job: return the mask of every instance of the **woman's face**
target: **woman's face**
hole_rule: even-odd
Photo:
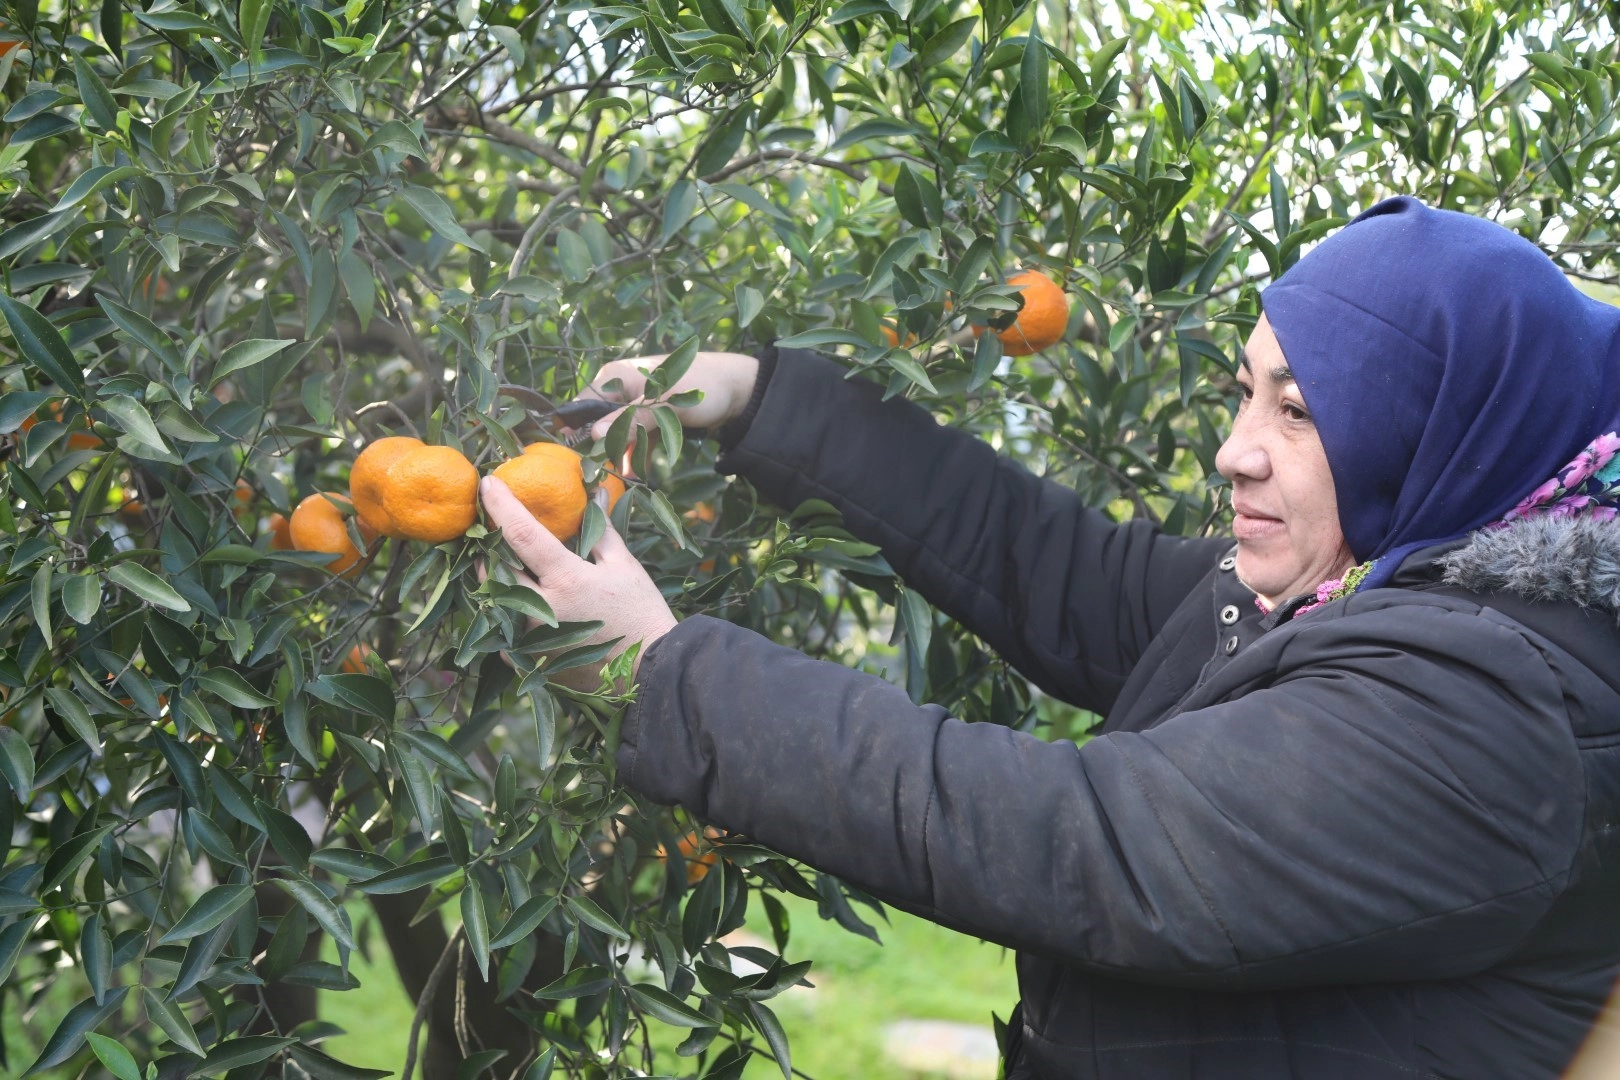
[[[1262,315],[1248,341],[1238,378],[1243,396],[1230,434],[1216,457],[1217,469],[1233,484],[1234,530],[1238,545],[1236,570],[1241,580],[1271,606],[1313,589],[1323,581],[1336,577],[1355,564],[1340,527],[1334,483],[1322,442],[1269,323]]]

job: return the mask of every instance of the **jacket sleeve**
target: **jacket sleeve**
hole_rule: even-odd
[[[1147,732],[1106,734],[1076,748],[986,724],[966,725],[875,677],[804,657],[731,623],[691,618],[651,648],[624,728],[618,766],[631,785],[656,801],[683,803],[702,819],[738,831],[943,925],[1092,970],[1163,984],[1240,989],[1462,976],[1492,967],[1528,933],[1566,882],[1579,838],[1582,778],[1557,679],[1521,634],[1477,617],[1423,609],[1367,630],[1348,617],[1301,630],[1289,645],[1290,667],[1268,688],[1176,717]],[[1437,659],[1434,641],[1457,642]]]
[[[926,410],[900,399],[884,402],[875,383],[847,379],[838,364],[805,352],[782,350],[747,432],[721,456],[720,468],[745,476],[768,500],[789,509],[812,497],[837,505],[852,533],[878,546],[905,582],[980,637],[1047,693],[1105,713],[1137,660],[1172,612],[1230,545],[1230,541],[1168,537],[1143,520],[1119,524],[1083,505],[1073,490],[1031,474],[970,434],[939,425]]]

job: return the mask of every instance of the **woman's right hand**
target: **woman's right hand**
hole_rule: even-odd
[[[759,371],[759,362],[755,357],[727,352],[699,352],[679,380],[659,396],[665,399],[694,389],[702,392],[702,399],[688,405],[673,407],[684,428],[715,429],[740,416],[751,399]],[[597,397],[636,406],[657,404],[646,400],[648,373],[663,363],[666,356],[647,356],[612,361],[603,367],[582,397]],[[593,436],[601,440],[624,410],[618,409],[597,421],[590,430]],[[656,431],[656,423],[649,408],[637,408],[637,427]]]

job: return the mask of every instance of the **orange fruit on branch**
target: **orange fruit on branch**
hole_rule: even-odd
[[[364,674],[368,671],[367,658],[375,652],[370,646],[364,643],[358,643],[350,651],[340,666],[341,671],[345,673]]]
[[[900,340],[896,327],[884,321],[879,327],[881,334],[890,347],[900,347]],[[907,333],[904,347],[909,348],[916,344],[917,340],[915,334]]]
[[[583,521],[587,500],[580,454],[567,447],[554,443],[537,443],[528,446],[520,457],[508,460],[494,470],[493,475],[502,480],[535,518],[560,540],[566,542],[577,535]]]
[[[299,551],[328,553],[339,557],[327,564],[327,570],[337,574],[347,574],[358,565],[362,554],[350,538],[344,514],[339,507],[352,505],[348,497],[337,493],[316,493],[305,498],[294,510],[289,523],[289,534],[294,547]],[[361,523],[361,534],[369,540],[369,529]]]
[[[1007,284],[1020,288],[1023,306],[1010,326],[995,331],[1004,353],[1011,356],[1029,356],[1062,340],[1067,328],[1071,306],[1061,287],[1046,274],[1037,270],[1026,270],[1008,277]],[[984,327],[972,326],[972,333],[976,339],[982,335]]]
[[[281,551],[294,549],[294,544],[291,536],[289,519],[281,513],[272,513],[267,521],[270,533],[270,549]]]
[[[396,461],[409,452],[425,447],[421,440],[407,436],[390,436],[375,441],[366,446],[355,460],[350,473],[350,494],[361,521],[380,534],[386,536],[396,536],[393,523],[384,505],[383,497],[389,470]]]
[[[609,496],[608,511],[611,512],[613,508],[628,490],[628,484],[624,477],[629,473],[629,453],[627,452],[622,463],[617,470],[610,466],[604,466],[597,478],[596,487],[607,491]],[[524,447],[523,451],[524,455],[535,454],[543,456],[556,456],[558,460],[564,460],[564,456],[556,454],[558,444],[546,442],[537,442]]]
[[[395,536],[432,543],[441,543],[463,536],[477,518],[478,471],[459,450],[448,446],[434,445],[408,448],[389,464],[382,490],[381,505]]]

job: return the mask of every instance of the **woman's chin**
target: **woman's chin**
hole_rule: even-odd
[[[1235,570],[1240,581],[1247,587],[1261,597],[1279,601],[1294,595],[1289,590],[1298,576],[1297,568],[1291,565],[1284,565],[1282,560],[1275,558],[1266,558],[1262,553],[1246,550],[1248,546],[1240,542]]]

